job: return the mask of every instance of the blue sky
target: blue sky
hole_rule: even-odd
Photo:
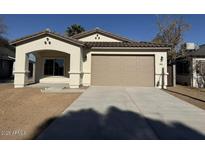
[[[158,31],[156,23],[157,15],[0,15],[4,17],[4,21],[8,27],[8,32],[6,37],[11,40],[30,34],[41,31],[47,28],[49,28],[59,33],[64,33],[66,27],[70,25],[75,23],[80,24],[88,30],[92,29],[96,27],[99,27],[107,31],[136,40],[145,41],[151,41]],[[191,29],[184,34],[184,40],[188,42],[194,42],[198,44],[205,44],[205,15],[182,15],[184,19],[187,23],[191,24]]]

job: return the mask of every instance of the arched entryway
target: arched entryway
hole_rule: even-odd
[[[28,61],[28,68],[29,72],[28,77],[28,83],[31,84],[35,83],[50,84],[69,84],[69,80],[70,76],[69,71],[70,73],[70,54],[59,51],[51,50],[42,50],[40,51],[34,51],[30,53],[27,54],[29,60]]]

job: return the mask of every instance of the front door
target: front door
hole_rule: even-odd
[[[45,59],[44,66],[44,76],[64,76],[64,59],[60,59],[60,58],[58,59]]]

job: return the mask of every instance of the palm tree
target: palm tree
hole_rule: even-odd
[[[67,37],[68,35],[69,37],[74,35],[85,31],[85,30],[82,26],[77,24],[74,24],[69,27],[67,27],[66,33]]]

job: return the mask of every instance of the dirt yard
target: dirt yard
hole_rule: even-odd
[[[12,84],[0,84],[0,139],[33,139],[54,119],[62,113],[74,100],[80,96],[80,93],[64,94],[55,94],[51,93],[49,94],[41,93],[39,88],[28,88],[14,89]]]
[[[174,87],[168,87],[165,91],[172,95],[173,95],[183,100],[200,108],[205,110],[205,89],[192,88],[187,86],[176,85],[178,86]]]

